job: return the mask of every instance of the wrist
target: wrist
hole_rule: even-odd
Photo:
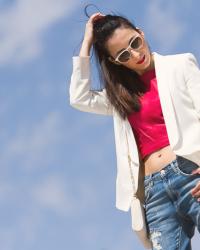
[[[80,51],[79,56],[90,56],[90,50],[92,45],[89,43],[85,41],[82,43],[82,45]]]

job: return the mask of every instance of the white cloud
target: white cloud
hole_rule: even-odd
[[[39,206],[40,207],[42,207],[46,209],[50,209],[57,213],[58,214],[63,216],[68,214],[71,210],[72,202],[73,204],[72,199],[66,192],[66,185],[64,181],[61,177],[57,176],[48,176],[47,178],[43,180],[40,184],[36,185],[33,190],[33,195],[34,199]]]
[[[23,214],[17,214],[11,222],[9,217],[7,220],[7,223],[2,223],[2,226],[0,228],[0,237],[1,249],[7,250],[22,249],[30,249],[30,246],[34,245],[40,235],[38,231],[44,224],[44,220],[40,213],[39,209],[35,209],[35,207],[31,207],[31,202],[27,202],[27,206],[20,210]],[[20,199],[23,197],[17,196],[17,202],[18,204],[13,204],[13,207],[14,211],[18,209],[17,205],[23,200]],[[12,195],[19,195],[17,194],[19,193],[15,194],[14,188],[13,187],[13,191]],[[21,246],[19,249],[19,245]],[[1,212],[4,213],[4,211]]]
[[[57,21],[66,16],[70,14],[73,9],[74,9],[78,2],[77,0],[17,0],[8,7],[0,11],[0,36],[1,40],[0,45],[0,64],[18,63],[22,63],[32,59],[40,55],[42,48],[42,34],[53,24]]]
[[[40,183],[36,183],[32,188],[32,198],[33,204],[39,208],[43,208],[46,212],[46,210],[50,210],[60,216],[66,217],[78,215],[88,209],[88,205],[91,208],[96,202],[96,196],[94,188],[85,180],[81,180],[75,179],[72,181],[63,177],[59,174],[50,175],[44,177]]]
[[[158,43],[161,48],[167,50],[165,51],[170,50],[174,48],[178,43],[181,39],[186,29],[183,22],[181,22],[178,18],[177,11],[180,6],[178,5],[167,3],[163,1],[157,0],[153,0],[149,2],[144,16],[146,16],[146,25],[149,32],[152,36]]]
[[[46,215],[50,212],[52,217],[48,219],[51,224],[51,219],[60,217],[64,221],[66,217],[74,218],[74,220],[89,209],[87,208],[94,209],[97,198],[94,188],[85,180],[70,179],[60,173],[47,173],[36,181],[28,183],[23,180],[17,183],[12,183],[8,180],[0,185],[0,200],[2,205],[1,208],[3,215],[8,216],[8,213],[4,213],[4,208],[5,204],[8,209],[14,208],[14,216],[9,217],[8,221],[3,221],[0,230],[0,241],[2,249],[9,250],[19,249],[15,247],[21,241],[23,241],[23,249],[29,249],[40,237],[40,231],[48,227],[48,223],[46,220]],[[65,230],[69,230],[67,226]],[[58,226],[58,233],[60,229]],[[50,229],[52,232],[54,229]]]
[[[41,121],[34,121],[34,124],[28,123],[28,126],[25,122],[16,130],[16,135],[7,140],[1,153],[0,157],[2,161],[5,165],[13,164],[14,162],[18,162],[18,166],[22,166],[28,169],[32,168],[32,167],[36,168],[39,166],[45,166],[49,163],[54,159],[54,150],[56,145],[63,139],[62,130],[63,123],[62,116],[59,112],[53,111],[46,115]]]

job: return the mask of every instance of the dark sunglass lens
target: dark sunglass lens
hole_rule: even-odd
[[[122,62],[124,62],[128,61],[130,57],[130,53],[128,51],[124,51],[119,57],[118,60]]]
[[[132,49],[138,49],[142,44],[142,39],[139,37],[136,38],[132,41],[130,46],[131,46]]]

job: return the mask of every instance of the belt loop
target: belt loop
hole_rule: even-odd
[[[153,186],[154,182],[153,181],[153,173],[151,173],[150,176],[150,183],[149,181],[150,186]]]
[[[148,179],[145,180],[146,184],[146,185],[150,186],[148,185],[152,185],[153,179],[152,178],[152,174],[153,173],[149,174]]]
[[[178,156],[179,158],[178,154],[175,160],[175,162],[173,162],[172,167],[175,173],[178,173]]]

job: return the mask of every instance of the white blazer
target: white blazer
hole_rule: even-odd
[[[145,217],[142,203],[135,193],[138,191],[140,162],[136,141],[132,129],[128,120],[121,119],[114,107],[109,102],[107,98],[105,88],[101,91],[95,91],[90,89],[91,85],[90,80],[90,57],[85,57],[73,56],[73,69],[70,86],[70,105],[81,111],[113,116],[117,163],[116,190],[116,207],[121,210],[128,211],[131,207],[132,228],[140,239],[146,248],[151,248],[151,244],[147,236]],[[165,122],[171,148],[175,154],[180,155],[195,162],[200,166],[200,70],[196,58],[192,53],[188,53],[169,55],[161,55],[153,51],[155,65],[155,69],[161,106]],[[131,180],[131,175],[128,160],[128,146],[130,151],[132,172],[134,183]]]

